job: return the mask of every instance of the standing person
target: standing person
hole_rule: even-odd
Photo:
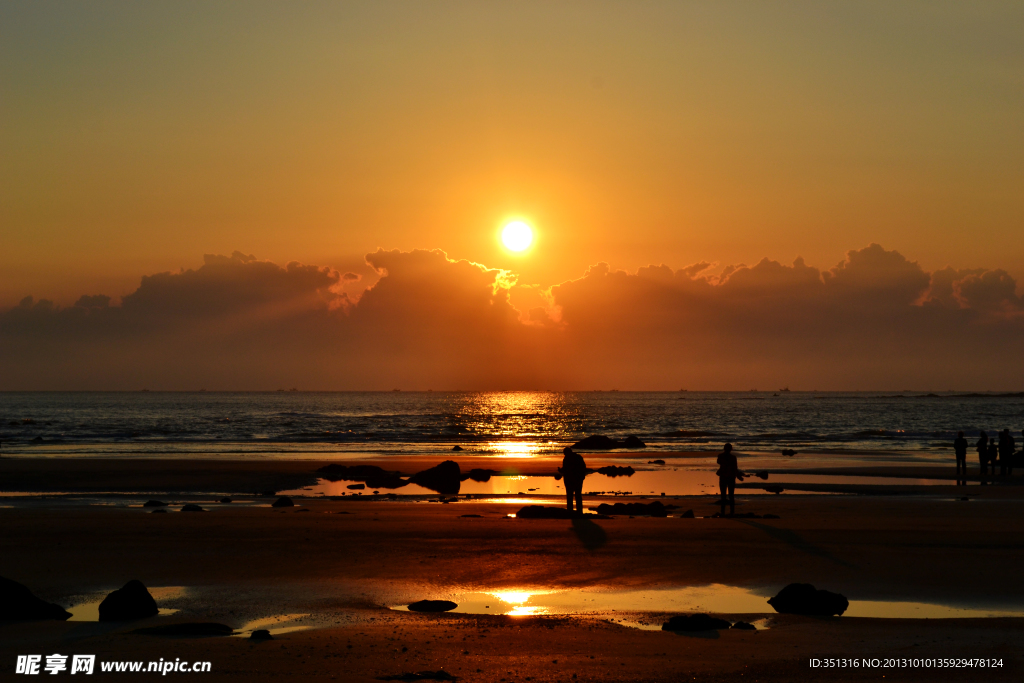
[[[1012,459],[1015,448],[1015,442],[1007,427],[1000,433],[998,446],[1001,468],[1001,474],[1006,475],[1012,475],[1013,464]]]
[[[988,438],[985,431],[981,431],[978,441],[976,443],[976,449],[979,455],[980,471],[982,479],[980,483],[986,484],[985,478],[988,474],[988,465],[989,461],[988,452]]]
[[[583,483],[587,472],[587,466],[582,456],[574,452],[569,446],[563,450],[564,456],[562,466],[559,471],[563,474],[567,499],[567,508],[571,513],[574,509],[573,504],[574,497],[578,514],[583,515],[582,494]]]
[[[735,500],[734,495],[736,479],[742,481],[743,475],[738,468],[736,456],[732,452],[733,448],[731,443],[726,443],[722,453],[718,456],[717,461],[719,468],[716,473],[719,478],[721,498],[720,502],[722,515],[724,516],[726,502],[730,507],[730,514],[735,514]]]
[[[999,461],[998,445],[996,437],[995,435],[988,440],[987,450],[993,476],[996,476],[996,466]],[[1003,473],[1005,473],[1004,469]]]
[[[966,461],[968,444],[963,431],[959,431],[953,445],[956,461],[957,485],[967,485],[967,465]]]

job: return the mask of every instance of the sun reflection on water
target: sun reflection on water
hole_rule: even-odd
[[[505,441],[498,442],[487,442],[486,449],[492,452],[492,457],[505,458],[534,458],[539,456],[544,444],[537,442]]]

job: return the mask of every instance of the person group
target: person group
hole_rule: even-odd
[[[991,475],[996,477],[996,465],[999,465],[999,476],[1010,476],[1013,472],[1014,460],[1016,449],[1016,442],[1008,428],[990,437],[985,431],[981,431],[975,446],[979,458],[981,481],[983,485],[987,483],[986,479],[989,475],[989,469],[991,466]],[[966,462],[968,443],[962,430],[954,441],[954,450],[956,458],[957,480],[957,485],[967,485],[967,469]]]

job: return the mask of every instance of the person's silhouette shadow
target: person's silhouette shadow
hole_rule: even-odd
[[[599,549],[607,543],[607,534],[599,525],[589,520],[582,518],[576,518],[572,520],[572,530],[577,536],[587,550],[592,551]]]

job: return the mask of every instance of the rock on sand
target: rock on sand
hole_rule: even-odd
[[[458,605],[452,601],[442,600],[421,600],[408,605],[409,611],[424,612],[446,612],[455,609]]]
[[[15,581],[0,576],[0,621],[57,620],[67,620],[72,615],[57,604],[49,603],[37,597],[25,586]]]
[[[131,580],[121,588],[110,593],[99,605],[99,621],[123,621],[146,618],[157,615],[158,611],[156,603],[144,585],[139,580]]]
[[[775,597],[766,601],[779,613],[819,616],[841,615],[845,612],[849,605],[847,598],[840,594],[824,590],[816,589],[812,584],[798,583],[786,585]]]

